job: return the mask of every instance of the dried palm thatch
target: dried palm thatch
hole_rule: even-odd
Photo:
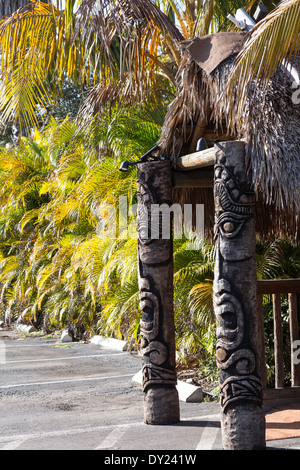
[[[257,197],[257,233],[260,238],[274,238],[279,235],[288,237],[292,240],[298,240],[300,233],[299,229],[300,193],[299,186],[300,168],[300,104],[293,104],[293,90],[292,83],[283,71],[270,81],[266,89],[254,83],[249,90],[241,117],[233,127],[229,121],[233,116],[232,108],[228,109],[226,101],[221,97],[233,67],[233,63],[244,41],[245,33],[219,33],[217,34],[182,42],[181,52],[182,56],[181,64],[176,78],[177,94],[167,113],[159,145],[164,156],[168,158],[175,164],[177,158],[195,151],[197,140],[202,137],[212,140],[221,140],[244,139],[247,144],[247,160],[249,176]],[[207,212],[213,211],[213,195],[210,188],[198,189],[175,190],[174,197],[179,202],[205,203]],[[208,233],[212,230],[213,222],[211,214],[207,214]]]

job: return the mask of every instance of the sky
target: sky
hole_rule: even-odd
[[[65,0],[51,0],[52,3],[56,6],[57,6],[57,2],[59,2],[59,9],[62,10],[64,9],[65,5]],[[75,5],[75,12],[76,10],[76,5],[78,4],[78,0],[76,0]]]

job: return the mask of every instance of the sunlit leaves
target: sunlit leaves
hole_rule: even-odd
[[[293,62],[296,56],[299,52],[300,42],[300,0],[283,0],[277,7],[250,32],[243,48],[237,59],[226,88],[221,105],[225,107],[228,113],[230,125],[236,125],[241,117],[249,90],[252,84],[255,83],[263,88],[267,86],[271,78],[278,74],[283,63]]]
[[[72,0],[65,0],[63,9],[36,0],[0,22],[1,77],[0,98],[0,109],[4,122],[17,119],[22,130],[28,130],[32,126],[43,120],[48,105],[53,102],[66,78],[72,82],[87,85],[99,83],[101,88],[117,90],[118,100],[126,96],[130,101],[143,99],[152,87],[158,88],[159,77],[157,73],[159,62],[157,58],[162,52],[171,54],[178,64],[180,59],[177,44],[182,37],[174,23],[150,0],[83,0],[79,2]]]

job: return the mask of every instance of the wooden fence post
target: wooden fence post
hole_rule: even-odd
[[[176,386],[177,382],[175,368],[175,335],[173,301],[173,246],[170,213],[169,214],[169,221],[164,220],[164,225],[158,209],[163,205],[169,209],[172,203],[172,184],[170,162],[166,161],[156,161],[139,164],[137,168],[138,222],[139,287],[140,291],[140,307],[142,311],[142,317],[140,325],[142,338],[141,345],[144,363],[143,368],[144,420],[148,424],[171,424],[179,421],[179,400]]]
[[[216,247],[215,256],[214,305],[217,322],[217,346],[216,353],[217,363],[220,370],[221,418],[223,448],[227,450],[252,450],[265,448],[265,418],[262,406],[262,388],[258,356],[259,342],[256,295],[255,227],[254,222],[254,194],[250,189],[247,179],[245,160],[245,144],[240,141],[215,143],[215,178],[214,182]]]
[[[291,383],[292,387],[300,386],[300,366],[299,362],[295,363],[294,360],[294,345],[296,341],[299,347],[299,339],[298,319],[297,308],[297,294],[295,293],[288,294],[289,310],[290,331],[291,351]]]
[[[284,368],[283,345],[283,327],[282,323],[281,300],[281,294],[272,294],[273,312],[274,336],[274,345],[275,367],[275,388],[284,388]]]

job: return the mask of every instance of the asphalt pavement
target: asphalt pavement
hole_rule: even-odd
[[[170,426],[152,426],[143,424],[143,397],[141,387],[131,379],[142,368],[142,361],[138,355],[128,352],[105,349],[94,344],[77,342],[62,344],[59,337],[24,336],[8,330],[1,330],[0,335],[0,421],[1,425],[0,450],[97,450],[102,451],[103,462],[107,464],[125,464],[132,467],[142,463],[155,464],[195,464],[201,450],[222,451],[220,420],[220,405],[215,402],[188,403],[180,402],[181,423]],[[267,449],[285,450],[292,449],[300,450],[300,438],[271,441],[267,442]],[[122,456],[134,459],[134,455],[139,456],[138,451],[143,451],[144,459],[121,461]]]

